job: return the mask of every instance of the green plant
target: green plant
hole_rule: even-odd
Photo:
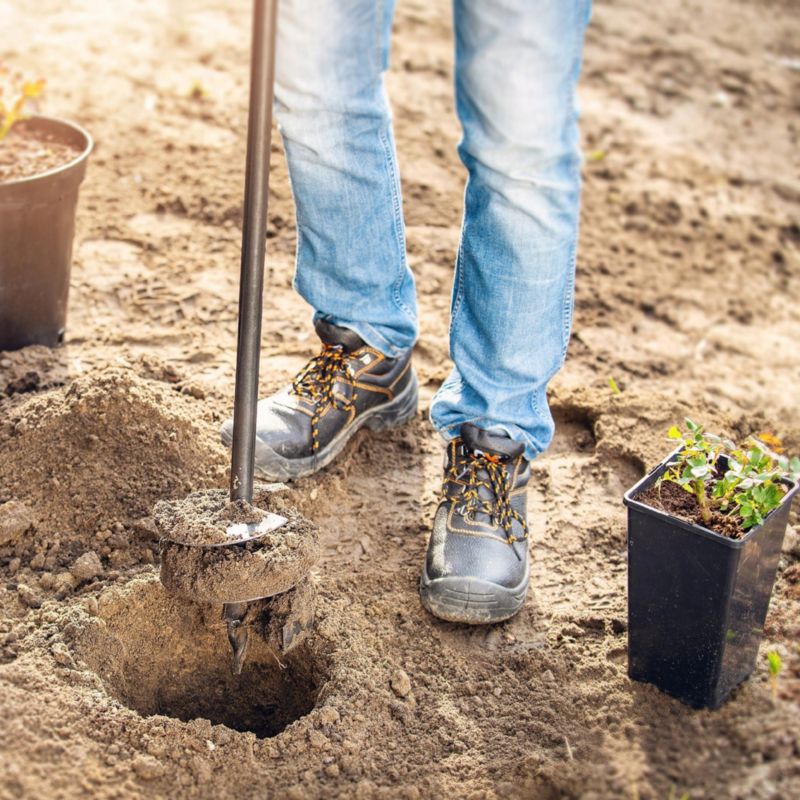
[[[45,83],[44,79],[32,81],[26,80],[18,73],[13,73],[6,67],[0,64],[0,143],[6,137],[16,122],[23,118],[23,110],[27,102],[40,96],[44,88]]]
[[[668,800],[690,800],[690,796],[689,792],[685,792],[678,798],[676,789],[675,785],[672,785],[668,796]]]
[[[782,661],[778,651],[770,651],[767,653],[767,657],[769,672],[769,678],[773,699],[777,701],[778,677],[782,668]]]
[[[750,437],[743,447],[739,447],[729,439],[705,432],[704,427],[686,418],[686,432],[673,425],[668,432],[668,439],[681,442],[682,447],[658,483],[669,482],[676,484],[695,496],[701,518],[705,524],[710,523],[715,510],[723,514],[738,513],[740,525],[745,531],[763,522],[767,514],[779,505],[786,491],[783,480],[800,477],[800,458],[789,459],[776,451],[780,446],[780,440],[770,434],[762,434],[760,438]]]

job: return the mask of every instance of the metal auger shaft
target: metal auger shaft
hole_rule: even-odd
[[[249,603],[228,603],[223,606],[223,612],[222,616],[227,626],[227,635],[233,653],[232,670],[234,674],[241,674],[246,655],[249,637],[247,628],[245,624],[245,618]]]
[[[239,314],[230,493],[231,499],[252,502],[260,353],[261,326],[271,145],[272,112],[274,88],[277,0],[254,0],[253,11],[249,107],[239,305]],[[247,610],[247,603],[228,603],[223,608],[223,618],[226,622],[233,655],[233,673],[241,674],[248,641],[248,630],[243,621]]]

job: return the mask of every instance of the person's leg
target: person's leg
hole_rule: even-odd
[[[295,287],[315,310],[314,326],[323,346],[288,387],[259,402],[254,462],[260,476],[275,480],[293,479],[316,472],[334,459],[360,427],[377,429],[404,424],[414,417],[417,407],[417,380],[409,359],[417,333],[414,281],[406,261],[400,190],[390,116],[382,80],[387,63],[394,0],[282,0],[279,7],[275,97],[277,118],[285,146],[296,205],[298,241]],[[222,440],[230,446],[234,421],[228,419],[221,427]]]
[[[406,259],[400,188],[390,113],[382,77],[387,67],[394,0],[282,0],[279,9],[276,86],[276,113],[285,148],[296,206],[298,241],[295,287],[322,319],[355,331],[367,344],[390,356],[397,356],[412,347],[418,333],[414,281]]]
[[[450,349],[455,368],[433,400],[431,414],[434,425],[448,440],[457,435],[463,422],[501,430],[524,444],[526,459],[531,459],[548,447],[554,431],[545,389],[565,357],[571,322],[580,189],[580,160],[575,91],[580,68],[584,32],[590,12],[590,0],[508,0],[499,4],[477,0],[454,0],[457,110],[465,132],[458,151],[468,171],[463,227],[452,299]]]
[[[468,171],[464,218],[453,292],[450,347],[455,369],[434,398],[431,411],[433,423],[449,441],[442,500],[436,513],[420,583],[422,604],[435,615],[455,622],[482,623],[506,620],[523,606],[530,578],[525,488],[530,478],[529,461],[549,445],[554,425],[546,400],[546,385],[564,360],[570,330],[579,206],[580,159],[574,94],[580,66],[584,31],[589,15],[589,0],[454,0],[456,43],[456,105],[465,132],[458,151]]]

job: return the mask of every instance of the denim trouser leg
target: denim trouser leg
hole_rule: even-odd
[[[547,447],[554,429],[546,398],[547,383],[563,361],[570,330],[580,189],[578,136],[574,97],[590,0],[454,0],[456,43],[456,102],[464,133],[458,152],[468,171],[464,218],[453,293],[450,350],[455,368],[434,399],[430,417],[447,439],[466,421],[503,429],[525,444],[529,459]],[[297,211],[298,237],[296,288],[321,316],[354,329],[371,345],[392,356],[413,345],[417,334],[414,282],[406,262],[399,182],[390,119],[382,78],[387,65],[393,0],[283,0],[280,6],[276,110],[286,149]]]
[[[526,456],[531,459],[549,445],[554,428],[546,397],[547,383],[564,361],[571,323],[580,189],[580,154],[574,92],[580,67],[584,31],[590,13],[590,0],[455,0],[456,62],[456,103],[464,134],[458,150],[468,172],[464,217],[452,299],[450,349],[455,368],[435,397],[430,411],[433,422],[446,438],[454,437],[463,421],[502,429],[526,445]]]
[[[295,287],[320,316],[355,330],[367,343],[389,355],[397,355],[414,344],[418,331],[414,280],[406,260],[400,188],[390,114],[383,84],[383,73],[387,67],[394,0],[282,0],[280,7],[276,86],[276,113],[285,147],[296,206],[298,239]]]

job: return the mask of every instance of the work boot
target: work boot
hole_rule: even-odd
[[[508,619],[519,611],[525,600],[529,579],[528,530],[526,516],[526,487],[530,477],[529,462],[523,457],[524,447],[503,433],[484,430],[466,422],[461,428],[460,436],[448,443],[442,497],[436,513],[420,583],[420,594],[423,606],[434,615],[445,620],[474,624],[492,623]]]
[[[288,480],[312,474],[332,461],[361,426],[379,430],[400,425],[412,419],[417,411],[417,379],[410,363],[410,351],[396,358],[389,358],[367,344],[353,331],[319,319],[314,327],[322,342],[322,350],[297,375],[291,385],[258,403],[255,451],[255,468],[258,475],[271,480]],[[231,446],[234,420],[229,419],[220,427],[221,438],[226,445]]]

